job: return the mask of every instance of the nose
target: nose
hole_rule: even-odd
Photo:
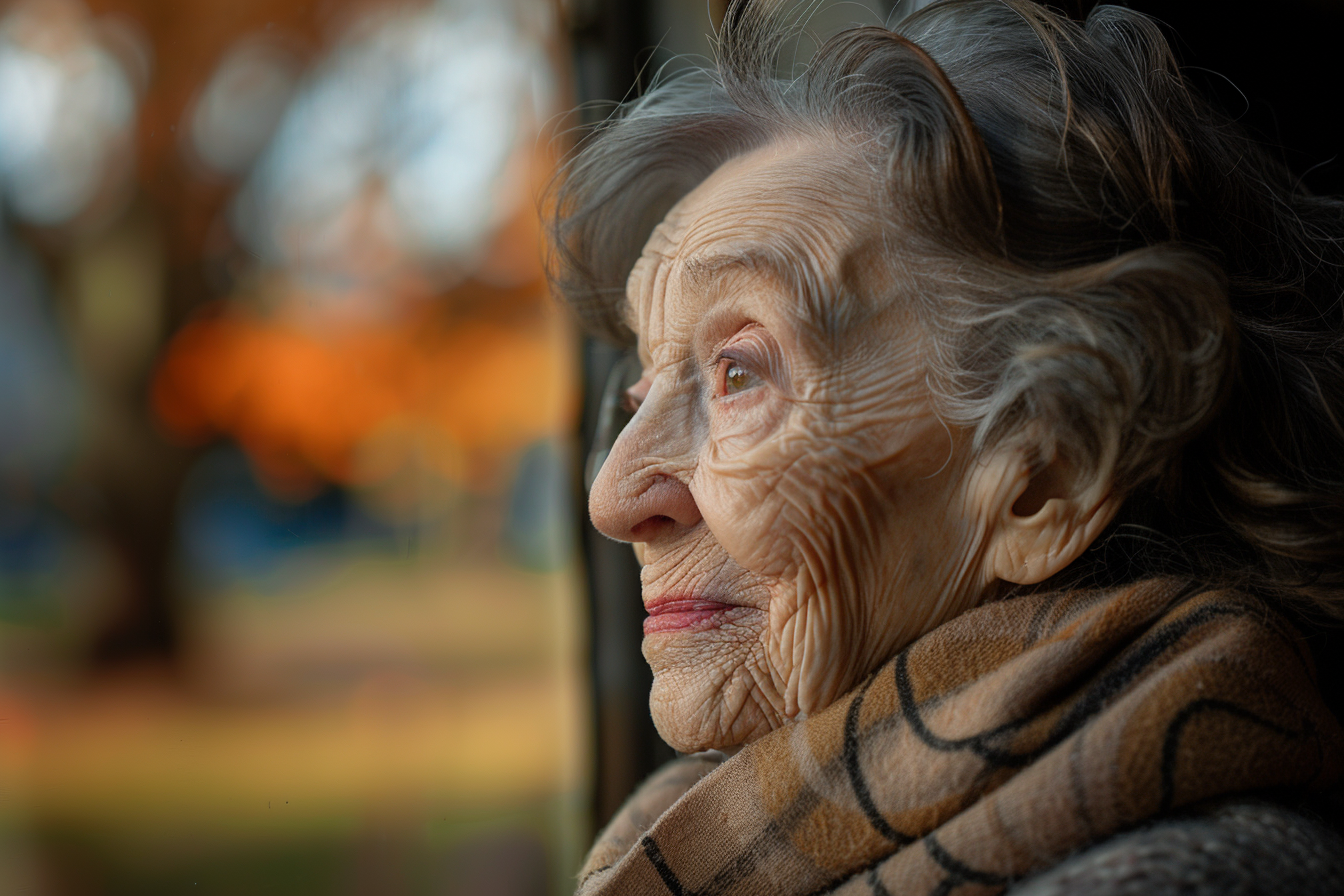
[[[685,429],[665,425],[652,401],[647,401],[618,437],[596,477],[589,495],[589,511],[595,528],[612,539],[625,542],[648,543],[695,526],[703,518],[688,484],[692,467]]]
[[[648,543],[679,531],[693,527],[702,517],[688,487],[674,476],[651,474],[640,488],[622,488],[618,484],[608,489],[600,488],[604,478],[601,474],[590,496],[590,514],[595,527],[610,538],[625,542]]]

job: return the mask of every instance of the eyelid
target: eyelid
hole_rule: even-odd
[[[719,378],[723,372],[722,364],[725,360],[738,363],[761,380],[770,382],[780,392],[789,393],[791,383],[781,347],[764,327],[758,324],[751,324],[741,329],[726,341],[713,356],[712,369],[718,395]]]

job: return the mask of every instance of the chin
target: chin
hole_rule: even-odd
[[[706,687],[704,676],[685,669],[656,671],[650,698],[650,710],[657,731],[665,742],[680,753],[694,753],[712,749],[730,752],[766,734],[786,721],[771,709],[763,706],[743,687],[728,688]]]
[[[659,735],[678,752],[691,753],[711,749],[727,750],[757,739],[785,722],[782,701],[776,698],[765,642],[769,616],[765,609],[737,605],[700,623],[675,630],[645,634],[641,650],[654,675],[649,707]]]

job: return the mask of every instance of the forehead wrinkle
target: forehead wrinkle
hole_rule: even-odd
[[[679,260],[667,254],[655,252],[648,257],[647,273],[640,278],[643,289],[634,297],[638,305],[634,310],[641,324],[636,331],[641,356],[651,361],[654,368],[658,369],[681,362],[689,352],[690,325],[694,318],[688,316],[684,303],[672,294],[680,282],[676,275]]]
[[[619,310],[625,323],[636,336],[638,346],[643,349],[649,335],[644,325],[647,318],[652,316],[652,304],[658,297],[654,294],[658,291],[661,281],[665,289],[665,271],[675,252],[675,244],[669,237],[669,223],[666,219],[656,227],[639,259],[635,263],[627,280],[626,291]]]
[[[832,154],[820,165],[815,150],[776,146],[776,157],[757,169],[742,169],[747,157],[727,162],[710,180],[722,175],[730,181],[703,185],[671,209],[663,221],[656,226],[632,275],[627,300],[630,317],[643,317],[645,325],[653,325],[652,304],[666,301],[670,274],[677,287],[714,302],[722,298],[724,275],[734,268],[763,274],[784,287],[795,298],[785,308],[801,325],[829,341],[839,336],[859,310],[836,306],[862,300],[849,281],[849,257],[857,252],[873,210],[865,202],[869,197],[854,169]],[[782,222],[776,229],[764,226],[763,219]],[[650,335],[632,327],[642,337]]]
[[[733,273],[742,272],[761,274],[787,282],[789,278],[779,264],[774,253],[762,246],[746,246],[740,248],[692,256],[682,263],[680,271],[681,287],[717,299],[728,277]]]
[[[679,284],[714,299],[723,287],[724,274],[736,269],[763,275],[774,281],[792,298],[783,309],[798,323],[828,342],[838,338],[854,318],[863,316],[858,309],[846,306],[863,301],[866,290],[855,290],[848,273],[855,267],[851,260],[871,238],[871,221],[855,207],[814,205],[812,214],[796,213],[772,229],[761,225],[760,216],[734,202],[719,206],[709,217],[721,219],[724,213],[741,215],[751,222],[730,228],[715,220],[706,226],[697,220],[684,232],[679,250],[695,247],[679,265]]]
[[[836,303],[854,301],[846,275],[850,267],[847,260],[853,252],[852,246],[833,247],[818,234],[812,234],[816,248],[808,246],[807,241],[773,233],[771,242],[733,246],[688,258],[679,265],[678,280],[681,288],[702,295],[711,302],[720,300],[734,273],[741,272],[765,278],[780,287],[793,300],[782,303],[781,309],[803,327],[829,337],[838,335],[837,328],[850,314],[835,307]],[[832,255],[839,255],[835,264],[823,260]]]

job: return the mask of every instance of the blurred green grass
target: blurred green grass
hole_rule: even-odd
[[[282,596],[245,582],[202,596],[191,606],[183,664],[174,677],[151,671],[90,683],[54,676],[11,676],[0,685],[0,830],[0,892],[64,895],[169,893],[438,894],[529,896],[568,892],[586,835],[587,717],[576,573],[569,569],[539,574],[502,564],[395,560],[347,553],[301,559],[310,572],[289,579]],[[29,626],[9,633],[18,641],[36,636]]]

